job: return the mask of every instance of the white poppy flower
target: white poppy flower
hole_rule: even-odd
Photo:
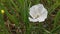
[[[31,7],[31,8],[29,9],[30,11],[29,13],[31,17],[29,17],[29,21],[31,21],[31,22],[42,22],[45,21],[45,19],[47,18],[47,14],[48,14],[48,12],[46,8],[44,8],[44,6],[42,4],[38,4]],[[31,18],[32,17],[32,18]]]

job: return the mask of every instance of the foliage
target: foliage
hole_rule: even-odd
[[[59,31],[60,31],[60,0],[0,0],[0,34],[12,34],[13,33],[12,31],[13,31],[11,28],[14,28],[15,29],[14,32],[17,32],[15,34],[21,34],[22,31],[22,34],[26,33],[25,34],[59,34]],[[31,22],[29,22],[28,17],[29,16],[29,9],[32,6],[36,4],[42,3],[47,8],[48,11],[48,18],[46,19],[46,21],[44,21],[43,23],[38,23],[38,22],[37,23],[31,23]],[[4,13],[1,12],[2,9],[4,11]],[[10,27],[11,26],[11,24],[15,24],[15,25],[12,25],[12,27]],[[50,18],[51,18],[51,21],[50,21]],[[52,17],[54,18],[52,19]],[[7,22],[8,20],[9,22]],[[7,24],[5,24],[6,22]],[[6,27],[6,25],[8,26]],[[46,26],[45,28],[44,26]],[[49,25],[49,24],[51,24]],[[51,27],[50,26],[51,25]],[[13,26],[15,26],[13,27]],[[52,14],[52,15],[51,15]],[[15,28],[14,27],[15,27]],[[21,31],[21,32],[20,31]]]

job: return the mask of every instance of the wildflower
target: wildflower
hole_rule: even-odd
[[[29,17],[29,21],[34,22],[41,22],[45,21],[46,17],[47,19],[47,15],[48,13],[46,8],[43,8],[45,7],[41,4],[39,4],[32,6],[29,10],[31,11],[29,13],[31,17]]]
[[[4,14],[6,12],[3,10],[1,10],[1,13]]]

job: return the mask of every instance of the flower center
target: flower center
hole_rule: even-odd
[[[35,18],[35,19],[39,17],[39,16],[38,14]]]
[[[35,18],[35,19],[39,17],[40,15],[37,14]]]

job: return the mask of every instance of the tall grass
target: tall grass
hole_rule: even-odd
[[[16,25],[14,27],[16,27],[18,29],[15,31],[16,32],[16,34],[20,34],[21,33],[20,30],[21,30],[21,28],[25,30],[22,31],[23,32],[23,34],[32,34],[33,33],[33,34],[55,34],[56,33],[58,34],[59,33],[58,30],[60,30],[60,8],[59,8],[60,7],[60,0],[55,0],[53,1],[53,0],[2,0],[0,1],[0,28],[1,30],[0,30],[0,34],[12,34],[13,32],[11,30],[9,30],[9,28],[7,27],[6,26],[5,23],[7,22],[5,21],[4,15],[8,18],[7,20],[9,20],[10,21],[10,23],[12,23]],[[45,22],[42,23],[31,23],[28,18],[29,17],[29,9],[32,6],[36,4],[38,4],[42,2],[42,4],[47,4],[47,5],[44,5],[48,9],[48,18],[47,18],[48,20],[46,20]],[[51,18],[51,15],[53,11],[55,13],[54,11],[56,10],[58,7],[57,14],[55,14],[55,17],[54,16],[53,23],[52,23],[53,28],[49,31],[49,28],[51,28],[51,27],[48,28],[48,27],[47,28],[44,28],[43,23],[47,22],[46,23],[50,23],[48,20],[50,19],[48,19],[50,17]],[[4,10],[4,14],[3,13],[1,13],[1,10]],[[21,26],[21,23],[23,24],[23,26]],[[46,3],[44,3],[45,1]],[[54,3],[52,4],[52,3]],[[51,2],[52,1],[52,2]],[[48,7],[48,8],[47,7]],[[9,22],[8,22],[9,23]],[[47,25],[47,24],[46,25]],[[9,25],[10,26],[10,25]],[[21,26],[21,27],[20,27]],[[23,27],[23,28],[22,27]],[[24,31],[24,32],[23,31]]]

